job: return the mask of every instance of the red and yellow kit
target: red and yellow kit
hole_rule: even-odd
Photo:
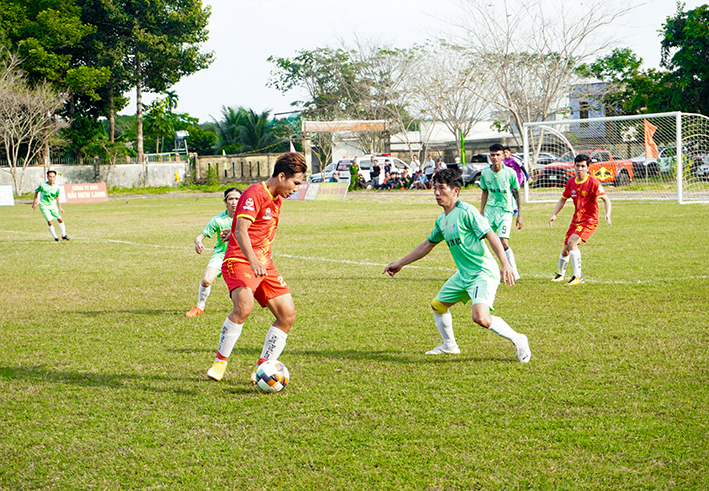
[[[281,196],[272,196],[264,182],[252,185],[244,191],[239,200],[235,214],[222,267],[222,274],[230,292],[235,288],[244,286],[251,289],[257,301],[263,306],[270,299],[291,292],[274,266],[272,258],[272,247],[276,234],[282,202]],[[234,231],[239,217],[252,221],[248,233],[253,250],[257,257],[267,268],[267,277],[257,277],[251,268],[248,260],[241,250],[234,236]]]
[[[585,243],[598,226],[599,216],[598,198],[606,194],[601,182],[593,176],[589,175],[583,181],[577,182],[575,177],[571,178],[567,183],[562,196],[566,199],[572,199],[575,207],[573,218],[566,236],[566,241],[573,234],[580,236]]]
[[[268,190],[264,182],[250,186],[244,191],[239,200],[235,214],[225,256],[225,262],[230,259],[249,264],[248,260],[239,247],[234,236],[234,232],[238,218],[245,218],[253,222],[248,231],[252,247],[259,261],[269,267],[273,266],[271,247],[276,235],[282,201],[280,196],[273,197]]]

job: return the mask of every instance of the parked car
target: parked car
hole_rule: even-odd
[[[650,177],[659,175],[660,171],[660,167],[656,159],[647,159],[644,151],[642,154],[638,156],[631,159],[632,164],[634,173],[637,177]]]
[[[481,153],[479,154],[474,154],[471,158],[471,162],[463,166],[462,176],[464,185],[473,184],[479,184],[482,170],[490,166],[488,155],[488,153]]]
[[[601,148],[594,150],[581,150],[576,153],[568,152],[560,157],[557,162],[532,170],[532,187],[559,186],[564,186],[570,177],[574,177],[574,160],[576,155],[583,153],[589,155],[590,159],[589,168],[589,173],[604,183],[608,183],[617,186],[623,186],[628,185],[634,176],[632,161],[628,159],[620,159],[613,156],[610,151]]]
[[[531,166],[527,166],[524,157],[524,153],[520,153],[512,154],[516,157],[522,162],[524,163],[528,170],[537,168],[541,166],[545,166],[552,163],[557,161],[559,158],[558,156],[552,153],[548,152],[540,152],[538,156],[536,161]]]
[[[333,173],[336,173],[339,181],[349,181],[351,178],[350,169],[351,159],[342,159],[335,163],[329,164],[325,169],[325,174],[324,182],[329,182]],[[309,175],[308,182],[315,183],[323,182],[323,172]]]
[[[408,169],[408,165],[403,161],[397,158],[386,155],[375,155],[374,157],[381,169],[381,175],[383,175],[384,164],[387,159],[392,163],[392,174],[401,173],[406,169]],[[359,173],[367,183],[371,181],[370,173],[371,169],[371,159],[372,155],[368,154],[358,158]]]
[[[709,154],[707,154],[702,158],[702,162],[696,169],[695,176],[696,174],[697,179],[702,180],[709,180]]]

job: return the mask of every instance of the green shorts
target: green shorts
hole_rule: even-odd
[[[486,208],[485,213],[485,217],[488,221],[493,231],[497,234],[499,238],[509,239],[514,215],[513,213],[490,209]]]
[[[450,277],[442,287],[436,297],[437,300],[444,303],[455,303],[460,302],[467,303],[468,300],[472,299],[473,305],[481,303],[487,305],[492,311],[496,293],[499,283],[499,279],[490,276],[486,274],[479,275],[469,280],[464,279],[458,270],[456,273]]]
[[[219,270],[217,277],[218,278],[222,276],[221,270],[223,261],[225,256],[225,251],[214,251],[206,268],[214,268]]]
[[[42,207],[40,205],[40,210],[44,217],[47,222],[51,221],[54,219],[60,219],[62,218],[58,208],[55,204],[54,206]]]

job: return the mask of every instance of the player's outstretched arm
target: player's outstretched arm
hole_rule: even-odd
[[[550,216],[549,223],[549,228],[552,228],[552,224],[555,219],[556,219],[557,215],[563,208],[566,202],[566,200],[563,196],[557,203],[551,217]]]
[[[37,207],[39,202],[39,192],[35,192],[34,198],[32,206],[33,211],[34,209],[35,211]]]
[[[234,235],[238,245],[242,252],[249,261],[250,265],[256,276],[267,276],[266,266],[258,259],[253,249],[248,232],[249,227],[251,226],[253,222],[247,218],[237,217],[234,229]]]
[[[414,262],[424,257],[432,251],[437,244],[426,240],[420,244],[411,252],[402,258],[387,265],[382,274],[388,274],[393,277],[397,273],[406,265]]]
[[[199,235],[195,237],[194,241],[195,245],[195,249],[196,253],[201,255],[204,252],[205,248],[202,242],[204,240],[205,236],[201,233]]]
[[[57,197],[56,200],[57,205],[59,210],[61,214],[63,214],[65,213],[63,209],[59,200],[59,197]]]
[[[505,285],[514,285],[515,281],[514,276],[514,272],[508,261],[501,242],[496,233],[491,230],[485,236],[493,252],[497,256],[501,266],[500,269],[501,279]]]
[[[488,192],[485,188],[482,191],[481,197],[480,214],[484,216],[484,212],[488,198]]]
[[[610,227],[612,225],[611,218],[611,202],[608,196],[602,196],[601,199],[603,200],[605,208],[605,220]]]

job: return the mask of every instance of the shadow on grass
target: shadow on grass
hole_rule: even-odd
[[[184,317],[184,311],[173,309],[104,309],[106,310],[89,311],[65,310],[64,313],[69,314],[76,314],[91,317],[97,317],[106,315],[121,314],[146,315],[163,315],[167,314],[172,315],[176,315]]]
[[[433,355],[411,354],[388,351],[334,350],[294,350],[289,350],[287,354],[317,358],[328,358],[334,360],[338,360],[343,359],[356,361],[358,360],[402,364],[452,364],[464,362],[466,363],[509,362],[517,362],[515,358],[491,357],[477,358],[464,355]]]
[[[168,387],[157,387],[149,383],[154,382],[166,384],[173,383],[196,382],[195,378],[181,377],[171,377],[159,375],[121,374],[97,373],[88,373],[73,371],[64,371],[45,368],[41,364],[29,367],[0,367],[0,380],[13,380],[17,379],[38,382],[46,382],[58,384],[70,384],[82,387],[103,387],[132,390],[136,389],[161,393],[168,392],[181,395],[199,395],[197,391]]]

